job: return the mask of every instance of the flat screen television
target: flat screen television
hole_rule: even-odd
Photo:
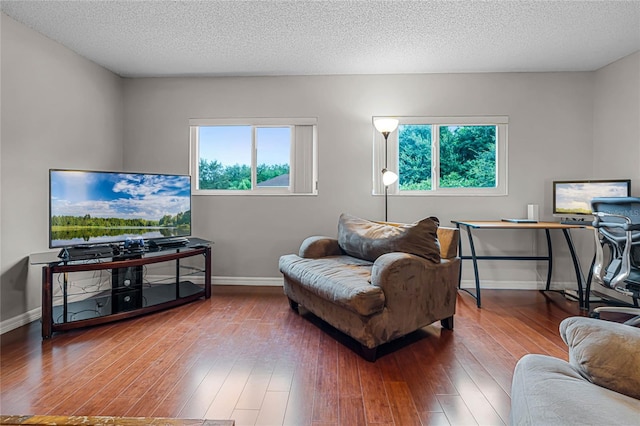
[[[191,236],[191,178],[187,175],[156,174],[96,171],[50,169],[49,174],[49,248],[84,246],[117,243],[132,239],[149,239],[178,236],[182,237]]]
[[[631,181],[628,179],[619,179],[615,180],[587,180],[553,181],[553,212],[554,216],[570,217],[579,217],[592,214],[591,205],[591,199],[598,197],[627,197],[631,195]]]

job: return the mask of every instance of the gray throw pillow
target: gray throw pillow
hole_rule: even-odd
[[[374,222],[344,213],[340,216],[338,228],[338,243],[342,250],[348,255],[373,262],[382,254],[394,252],[402,252],[416,255],[436,263],[440,263],[440,246],[437,236],[438,222],[437,218],[427,218],[412,224],[400,224],[385,222]]]

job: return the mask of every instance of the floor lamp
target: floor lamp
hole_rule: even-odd
[[[382,181],[384,186],[385,206],[385,222],[388,221],[388,186],[396,182],[398,175],[388,169],[387,158],[388,150],[387,143],[389,134],[397,129],[399,122],[397,119],[391,118],[377,118],[373,120],[375,128],[383,135],[385,142],[384,152],[385,152],[384,168],[382,170]]]

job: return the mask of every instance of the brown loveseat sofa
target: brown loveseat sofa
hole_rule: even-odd
[[[293,309],[297,310],[299,304],[361,344],[364,358],[375,361],[377,347],[439,320],[444,328],[452,329],[455,309],[460,262],[457,252],[459,234],[457,229],[439,227],[437,219],[428,218],[413,224],[397,224],[369,221],[343,213],[339,219],[338,238],[316,236],[307,238],[302,244],[298,255],[285,255],[280,258],[279,267],[284,276],[284,291]]]

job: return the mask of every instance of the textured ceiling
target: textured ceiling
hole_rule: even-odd
[[[572,71],[595,70],[640,49],[640,1],[503,1],[1,1],[0,6],[4,13],[122,76],[287,75],[531,71]]]

